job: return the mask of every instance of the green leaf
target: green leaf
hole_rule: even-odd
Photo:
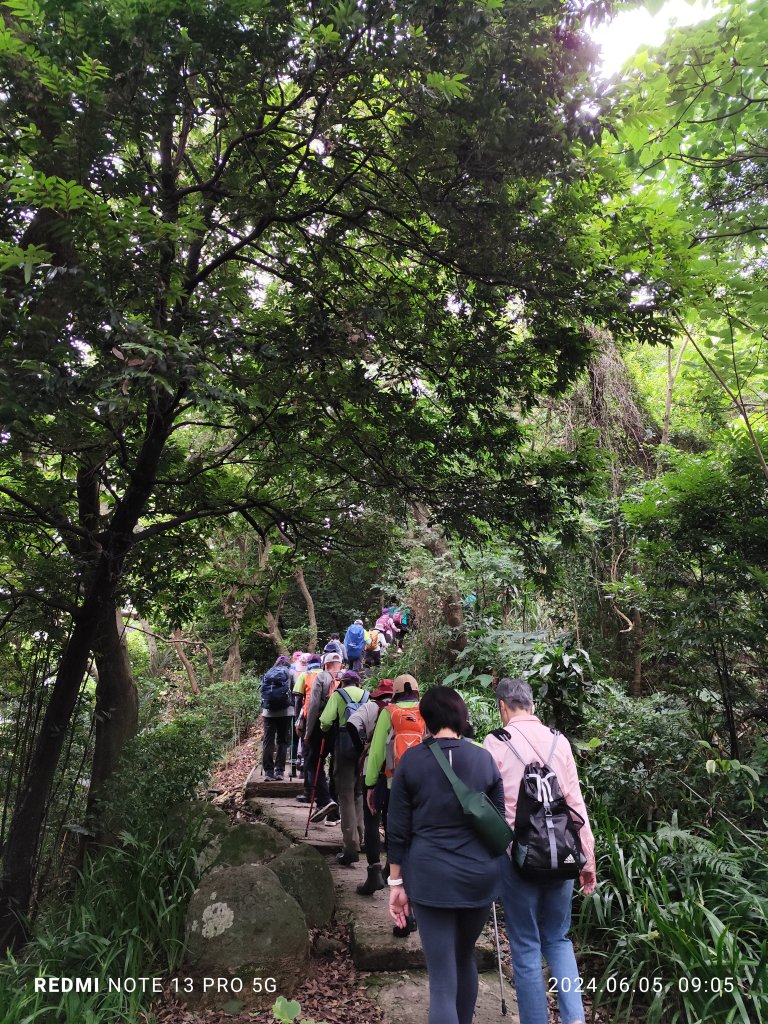
[[[289,1001],[283,996],[279,996],[273,1005],[272,1011],[277,1021],[281,1024],[291,1024],[298,1016],[301,1011],[301,1006],[299,1002],[294,1000]]]

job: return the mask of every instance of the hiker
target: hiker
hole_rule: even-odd
[[[346,647],[341,641],[338,633],[332,633],[327,643],[324,648],[323,653],[330,653],[334,651],[342,655],[343,662],[348,662],[348,657]]]
[[[306,691],[303,712],[303,733],[305,744],[305,785],[310,791],[315,790],[314,795],[318,810],[322,815],[318,820],[331,818],[332,821],[338,820],[338,805],[331,795],[325,771],[325,760],[332,748],[333,736],[323,734],[320,724],[320,717],[327,702],[337,685],[337,679],[342,667],[342,656],[336,652],[331,652],[323,656],[322,669],[312,680]]]
[[[365,632],[362,619],[357,618],[347,629],[344,639],[344,646],[346,650],[349,669],[356,672],[360,672],[362,668],[363,657],[365,648]]]
[[[261,684],[262,717],[264,730],[262,748],[262,767],[266,781],[282,781],[284,777],[287,753],[294,721],[294,710],[291,687],[290,657],[280,655],[272,667],[264,674]]]
[[[336,858],[339,865],[350,866],[359,861],[359,853],[364,837],[362,785],[358,770],[359,753],[346,728],[350,715],[369,701],[369,692],[360,686],[360,675],[356,672],[347,669],[339,675],[339,685],[330,697],[320,717],[320,728],[325,734],[335,729],[334,758],[334,776],[337,799],[340,813],[343,848]],[[314,824],[326,817],[327,811],[320,807],[310,819]]]
[[[452,785],[430,747],[436,743],[460,779],[475,792],[484,792],[502,814],[504,810],[504,790],[498,769],[489,753],[464,737],[468,723],[467,706],[454,688],[439,686],[426,690],[419,707],[430,736],[404,753],[395,772],[389,803],[388,830],[390,913],[397,926],[404,927],[411,911],[418,926],[426,961],[430,989],[429,1024],[472,1024],[479,982],[473,948],[490,914],[492,901],[498,896],[505,855],[493,855],[469,822]]]
[[[387,886],[380,865],[381,844],[380,823],[386,829],[386,819],[388,790],[386,777],[381,775],[373,791],[374,812],[370,807],[367,800],[363,800],[364,842],[367,865],[367,880],[355,888],[358,895],[371,895]],[[354,740],[355,735],[359,744],[359,755],[362,759],[361,780],[364,780],[368,751],[380,711],[389,704],[393,693],[393,680],[383,678],[370,696],[370,700],[358,708],[350,717],[347,728]]]
[[[507,858],[502,877],[502,894],[507,932],[510,942],[516,992],[521,1024],[548,1024],[547,996],[542,970],[542,955],[548,964],[548,974],[557,986],[560,1017],[563,1024],[583,1024],[585,1017],[580,991],[579,973],[569,935],[574,879],[552,879],[530,880],[522,876],[513,862]],[[484,746],[491,754],[503,779],[507,822],[515,828],[519,792],[526,764],[535,760],[539,766],[547,765],[555,774],[570,814],[574,811],[583,821],[579,834],[585,862],[579,876],[584,894],[593,892],[596,884],[594,842],[571,748],[565,737],[548,728],[535,715],[531,688],[525,680],[504,678],[497,684],[495,695],[503,728],[485,737]]]
[[[382,607],[381,615],[376,620],[375,627],[383,632],[388,646],[394,643],[396,634],[396,627],[389,607]]]
[[[307,780],[306,761],[306,750],[307,744],[304,730],[305,710],[305,690],[311,689],[312,683],[321,670],[321,655],[314,653],[303,655],[304,670],[296,676],[293,688],[295,711],[295,731],[298,738],[297,753],[297,761],[303,769],[304,785],[304,792],[295,798],[298,803],[310,803],[312,796],[312,779]]]
[[[381,665],[382,655],[386,652],[387,646],[386,638],[383,630],[374,626],[370,631],[366,631],[365,638],[364,667],[378,667]]]
[[[389,705],[380,712],[371,742],[365,776],[366,795],[369,811],[374,815],[379,811],[384,812],[384,807],[388,800],[394,772],[404,751],[420,743],[425,733],[425,724],[419,710],[418,682],[411,674],[402,674],[393,679],[393,694]],[[393,926],[393,935],[404,939],[414,929],[411,921],[402,928],[397,925]],[[382,772],[386,779],[383,801],[378,786]]]
[[[397,637],[399,650],[402,650],[406,635],[412,627],[413,618],[411,609],[407,606],[399,606],[392,613],[393,621],[398,630],[398,635]]]

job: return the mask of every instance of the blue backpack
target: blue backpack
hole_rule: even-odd
[[[286,710],[291,704],[291,677],[289,669],[284,666],[273,666],[264,675],[261,684],[261,697],[262,707],[268,711]]]
[[[363,626],[354,624],[348,628],[345,638],[345,643],[347,650],[348,656],[358,656],[363,653],[365,646],[365,635]]]

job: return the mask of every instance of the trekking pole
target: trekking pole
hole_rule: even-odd
[[[504,996],[503,981],[499,935],[497,918],[495,900],[492,904],[493,919],[497,956],[497,960],[499,975],[501,1007],[501,1016],[507,1016],[507,1008]]]
[[[304,838],[308,838],[308,831],[314,803],[319,775],[319,773],[322,763],[325,744],[325,737],[323,736],[321,740],[319,753],[310,800],[309,811],[305,831]]]

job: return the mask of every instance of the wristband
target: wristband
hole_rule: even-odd
[[[391,887],[396,887],[403,886],[404,883],[402,878],[392,879],[394,878],[387,878],[387,885]]]

